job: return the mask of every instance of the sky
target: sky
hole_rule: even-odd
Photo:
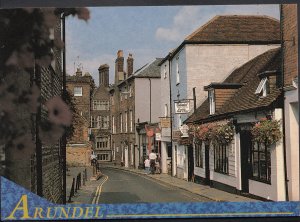
[[[123,50],[125,62],[124,69],[126,71],[126,60],[129,53],[133,53],[134,63],[134,71],[146,64],[155,60],[155,58],[163,58],[173,49],[180,45],[184,41],[185,37],[217,15],[237,15],[241,14],[246,15],[267,15],[275,18],[279,20],[279,5],[244,5],[226,6],[182,6],[114,7],[97,7],[89,8],[91,18],[86,22],[75,17],[68,17],[66,20],[66,40],[67,74],[72,75],[77,68],[81,66],[83,73],[90,72],[94,79],[97,86],[99,79],[98,69],[101,64],[108,64],[110,67],[110,83],[114,83],[114,64],[118,50]]]

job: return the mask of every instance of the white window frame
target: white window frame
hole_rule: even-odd
[[[262,91],[262,96],[266,96],[267,94],[267,86],[268,78],[266,77],[262,79],[259,84],[255,92],[255,94],[261,94]]]
[[[74,89],[74,96],[82,96],[83,94],[83,92],[82,87],[76,87],[78,86],[74,87],[73,91]],[[80,91],[81,92],[76,92],[76,90]]]
[[[116,117],[112,116],[112,133],[115,134],[116,133],[115,130],[116,129],[115,126],[115,118]]]
[[[215,94],[214,89],[212,89],[208,91],[209,104],[210,108],[210,115],[216,114],[215,113]]]
[[[164,109],[164,116],[167,117],[168,115],[168,104],[165,104]]]
[[[123,117],[121,112],[120,117],[120,131],[122,134],[123,130]]]
[[[131,109],[129,113],[130,117],[130,132],[133,132],[133,112]]]
[[[180,83],[180,79],[179,66],[178,58],[177,57],[176,68],[176,84],[179,84]]]
[[[164,70],[164,79],[168,78],[167,77],[167,65],[165,63]]]
[[[130,85],[129,88],[129,97],[132,97],[132,85]]]
[[[129,112],[125,111],[125,131],[127,134],[128,130],[128,113]]]

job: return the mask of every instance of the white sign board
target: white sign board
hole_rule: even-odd
[[[161,133],[156,133],[155,136],[155,140],[160,141],[161,141]]]
[[[182,136],[180,137],[186,138],[184,137],[189,137],[188,133],[189,127],[185,124],[180,127],[179,128],[182,134]]]
[[[176,101],[175,104],[175,113],[178,114],[182,114],[189,113],[190,109],[190,104],[189,100],[185,100],[187,101]]]

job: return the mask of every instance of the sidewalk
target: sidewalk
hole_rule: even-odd
[[[81,186],[79,190],[75,194],[75,196],[71,198],[71,204],[90,203],[92,203],[92,200],[94,196],[94,193],[99,183],[99,181],[95,180],[97,181],[90,180],[93,174],[93,169],[90,165],[86,167],[68,167],[68,169],[66,179],[66,191],[67,201],[68,201],[72,184],[73,179],[74,177],[76,181],[76,177],[80,172],[82,176],[81,182]],[[87,170],[87,181],[85,181],[85,185],[84,186],[82,182],[84,171],[86,168]]]
[[[138,169],[127,168],[108,164],[102,164],[101,167],[105,167],[116,168],[122,170],[129,171],[137,174],[142,175],[145,177],[151,178],[163,183],[167,184],[170,186],[174,186],[187,191],[194,193],[212,200],[213,201],[238,202],[247,202],[258,201],[260,200],[253,199],[235,194],[230,193],[213,188],[209,186],[204,185],[191,182],[171,176],[167,174],[145,174],[144,170]]]

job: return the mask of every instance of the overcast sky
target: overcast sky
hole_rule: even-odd
[[[177,47],[184,39],[188,35],[215,16],[227,14],[267,15],[279,19],[279,5],[237,5],[235,6],[168,6],[146,7],[99,7],[89,8],[91,17],[88,23],[71,17],[66,19],[67,57],[67,73],[73,75],[75,69],[79,66],[83,66],[83,72],[89,72],[94,77],[96,85],[98,85],[98,69],[101,64],[109,63],[110,69],[110,83],[114,83],[114,64],[117,52],[120,49],[124,51],[125,62],[129,52],[132,53],[134,58],[134,70],[136,70],[145,64],[150,62],[157,58],[161,58],[166,56],[170,50]],[[124,68],[126,71],[126,64]]]

